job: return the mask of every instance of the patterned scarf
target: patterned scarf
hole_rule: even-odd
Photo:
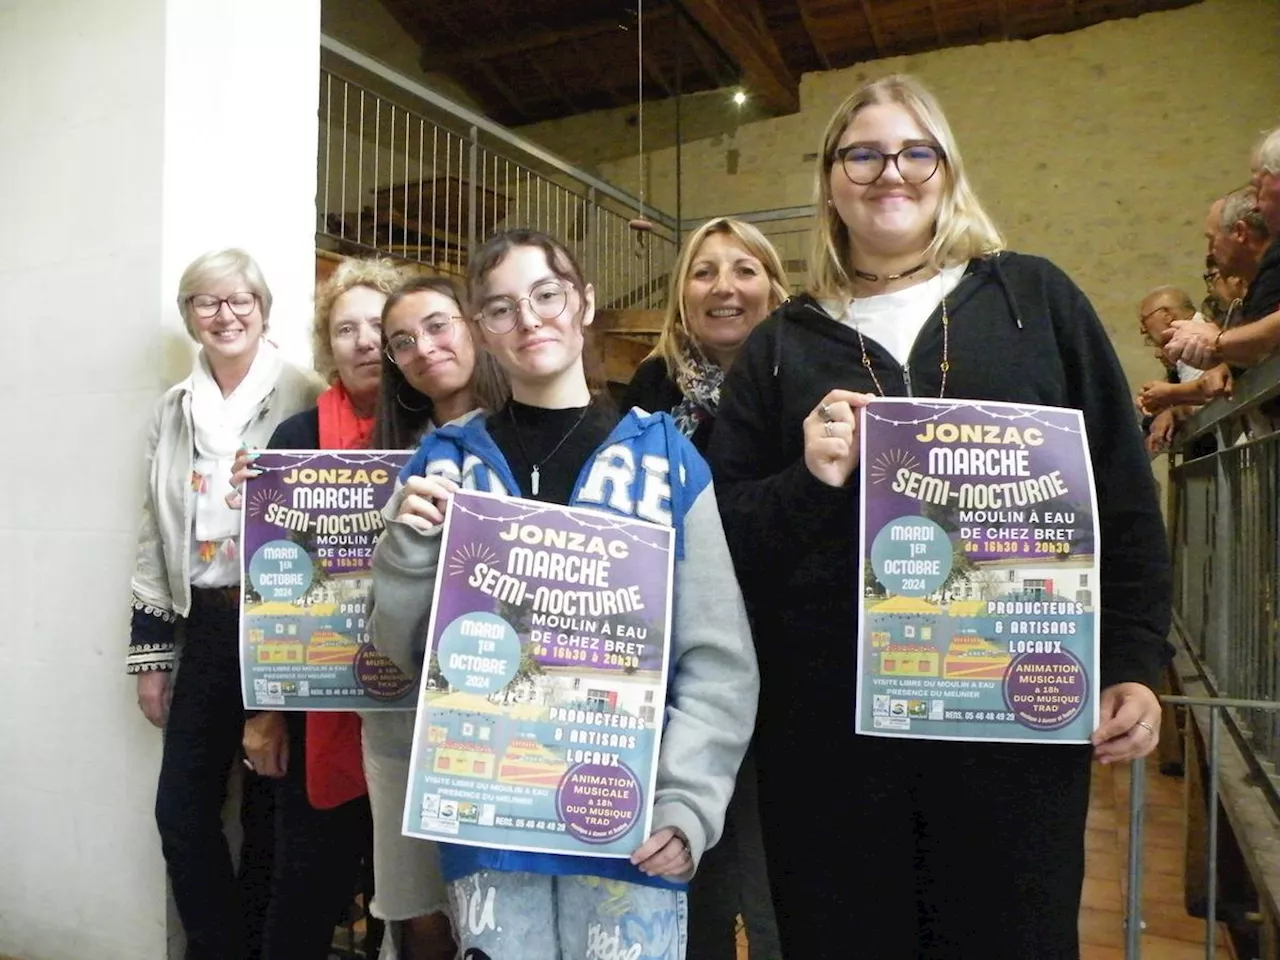
[[[229,565],[235,560],[235,545],[240,529],[240,512],[227,506],[226,495],[231,492],[231,469],[234,456],[248,427],[266,413],[266,405],[283,369],[283,362],[277,350],[266,339],[261,339],[248,372],[231,394],[225,397],[213,376],[207,355],[202,350],[196,361],[191,378],[191,411],[195,452],[191,485],[195,494],[194,533],[201,562],[211,564],[220,553]],[[198,585],[209,585],[197,574]]]
[[[682,394],[682,400],[671,412],[679,431],[686,437],[691,437],[703,422],[714,419],[717,414],[725,374],[723,369],[705,358],[699,351],[693,350],[686,369],[681,371],[678,377],[677,384]]]

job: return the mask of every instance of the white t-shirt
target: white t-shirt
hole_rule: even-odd
[[[901,366],[906,366],[913,345],[925,323],[938,307],[941,299],[958,285],[968,265],[968,261],[945,268],[933,278],[900,290],[852,300],[842,312],[839,304],[828,301],[822,304],[828,313],[885,348]]]
[[[1181,361],[1176,361],[1176,372],[1178,377],[1179,383],[1186,383],[1194,381],[1203,375],[1204,371],[1191,366]],[[1205,319],[1201,313],[1197,311],[1191,319],[1196,322],[1205,322]]]

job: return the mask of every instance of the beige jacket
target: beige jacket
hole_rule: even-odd
[[[194,498],[190,480],[194,461],[193,424],[191,414],[192,382],[191,377],[169,389],[158,401],[147,441],[148,483],[136,551],[136,560],[131,587],[135,625],[129,651],[129,672],[172,669],[175,648],[172,639],[160,641],[152,632],[136,630],[139,619],[157,618],[171,624],[188,615],[191,607],[190,567]],[[276,385],[243,435],[247,446],[264,447],[281,421],[314,405],[323,385],[316,375],[286,362]]]

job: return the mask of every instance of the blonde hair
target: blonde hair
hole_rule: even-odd
[[[177,300],[177,304],[189,336],[196,338],[190,314],[190,301],[193,296],[206,292],[211,287],[231,279],[239,279],[258,300],[265,328],[268,323],[273,299],[262,272],[255,260],[240,248],[228,248],[203,254],[188,264],[180,279]]]
[[[712,235],[721,234],[734,238],[746,251],[763,265],[770,284],[769,311],[776,309],[789,295],[784,267],[772,243],[754,225],[729,217],[718,217],[703,224],[688,236],[672,271],[670,288],[663,326],[658,342],[649,356],[663,358],[670,378],[677,381],[691,372],[695,351],[701,353],[702,349],[688,324],[685,300],[685,290],[694,261],[703,242]]]
[[[937,268],[996,253],[1006,246],[998,229],[982,207],[967,178],[958,146],[937,99],[917,80],[907,75],[891,75],[867,84],[850,95],[835,111],[826,127],[816,165],[817,226],[810,262],[810,291],[818,298],[835,298],[849,295],[852,283],[849,273],[852,251],[849,233],[831,201],[830,177],[835,163],[834,152],[842,135],[860,111],[869,105],[896,104],[907,110],[931,138],[941,147],[943,157],[939,172],[944,178],[933,238],[926,251],[926,263]]]
[[[406,280],[406,272],[385,258],[369,259],[345,259],[316,290],[312,338],[315,369],[330,383],[338,377],[330,333],[331,313],[338,299],[352,289],[363,286],[388,296]]]

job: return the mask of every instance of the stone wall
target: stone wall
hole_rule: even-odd
[[[1182,283],[1198,300],[1205,245],[1200,232],[1210,200],[1246,180],[1248,153],[1260,132],[1280,122],[1280,8],[1274,0],[1209,0],[1189,8],[1100,24],[1073,33],[894,58],[802,77],[799,114],[737,122],[726,90],[691,98],[686,137],[712,132],[683,149],[683,211],[685,219],[809,203],[812,196],[812,155],[829,115],[846,95],[865,80],[893,72],[911,72],[933,88],[945,107],[979,194],[1015,249],[1047,256],[1068,271],[1085,290],[1103,317],[1134,387],[1162,373],[1137,336],[1136,304],[1150,286]],[[523,128],[521,132],[628,190],[639,190],[637,157],[604,158],[620,143],[635,143],[634,108],[585,115]],[[647,198],[665,212],[675,210],[675,154],[669,147],[648,155]],[[670,103],[646,106],[646,142],[670,143]]]

